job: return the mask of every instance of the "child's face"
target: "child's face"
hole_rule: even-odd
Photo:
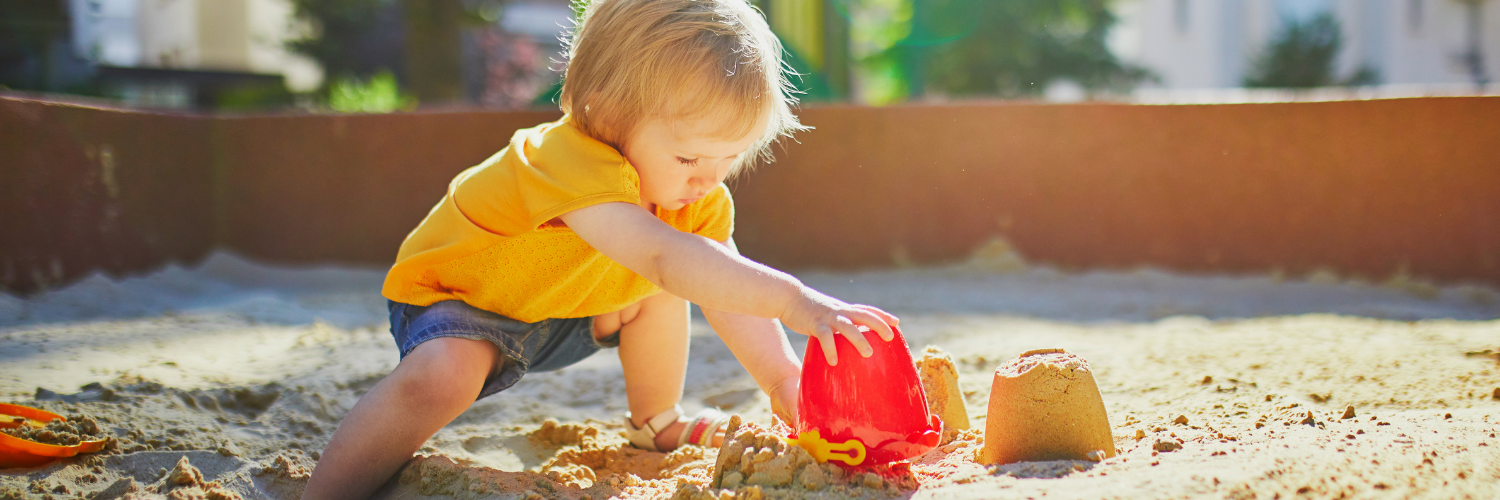
[[[640,179],[642,200],[648,210],[658,206],[666,210],[676,210],[703,197],[724,180],[735,163],[760,137],[766,124],[764,118],[744,137],[733,139],[706,137],[696,132],[712,129],[712,119],[694,120],[673,120],[651,119],[641,124],[624,143],[622,152],[637,171]]]

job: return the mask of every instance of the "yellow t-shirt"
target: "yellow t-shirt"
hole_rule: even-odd
[[[617,150],[580,132],[564,119],[516,132],[509,146],[485,161],[459,174],[450,184],[448,192],[401,245],[396,262],[385,279],[382,294],[389,300],[423,306],[446,300],[458,300],[526,323],[552,318],[585,317],[615,311],[661,291],[659,287],[600,253],[555,218],[569,211],[604,202],[640,203],[639,179],[635,170]],[[724,242],[732,233],[733,205],[727,188],[721,184],[705,197],[678,210],[656,209],[656,216],[674,228]]]

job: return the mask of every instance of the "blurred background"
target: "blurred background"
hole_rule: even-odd
[[[735,243],[749,257],[783,269],[875,269],[985,261],[1004,271],[1037,264],[1068,270],[1160,268],[1178,272],[1354,279],[1372,283],[1500,283],[1500,58],[1500,0],[754,0],[784,43],[805,103],[800,119],[816,129],[778,147],[775,164],[730,183],[736,202]],[[444,195],[453,176],[506,147],[513,131],[557,119],[564,37],[579,12],[569,0],[0,0],[0,236],[0,289],[19,294],[55,288],[100,272],[119,277],[227,251],[261,263],[388,265],[404,237]]]
[[[755,0],[787,47],[805,101],[878,105],[994,99],[1021,99],[1069,102],[1097,100],[1148,103],[1214,103],[1493,94],[1500,65],[1500,2],[1481,0]],[[568,0],[26,0],[0,2],[0,92],[65,99],[94,99],[134,107],[211,111],[383,112],[438,107],[473,107],[504,110],[553,107],[564,58],[560,41],[578,13]]]

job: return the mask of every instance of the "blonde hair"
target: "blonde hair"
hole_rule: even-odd
[[[778,138],[805,129],[791,110],[796,101],[781,60],[783,48],[760,13],[745,0],[594,0],[587,5],[568,42],[568,63],[559,104],[583,132],[618,149],[644,119],[714,119],[722,126],[704,132],[710,137],[731,139],[745,136],[764,118],[767,124],[763,135],[735,165],[734,171],[758,158],[770,161],[770,145]]]

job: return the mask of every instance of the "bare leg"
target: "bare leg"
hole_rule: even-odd
[[[597,316],[594,323],[595,335],[601,337],[620,331],[619,355],[623,367],[628,401],[633,423],[638,426],[643,425],[647,419],[672,408],[682,400],[688,355],[689,309],[687,301],[662,291],[616,313]],[[685,424],[675,424],[660,432],[656,439],[658,449],[669,450],[675,447],[679,436],[685,429]],[[721,436],[716,436],[715,444],[722,440]]]
[[[393,372],[362,397],[341,423],[312,473],[302,498],[319,500],[367,498],[407,462],[426,440],[468,408],[478,395],[487,376],[497,370],[504,359],[496,346],[489,342],[449,337],[430,340],[421,344],[405,357]]]

